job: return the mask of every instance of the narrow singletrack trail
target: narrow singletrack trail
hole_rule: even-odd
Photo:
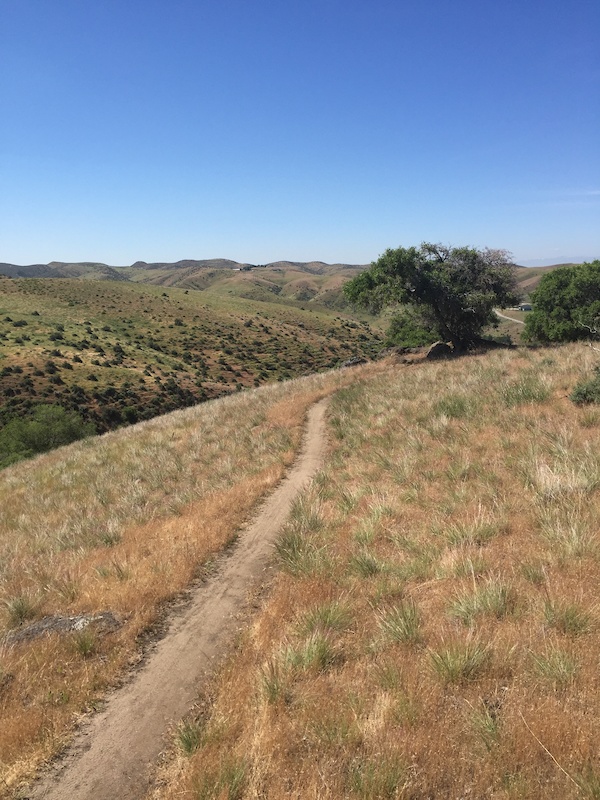
[[[236,630],[236,613],[241,610],[252,586],[262,575],[270,559],[274,542],[289,514],[293,500],[321,466],[325,445],[325,399],[311,407],[300,455],[288,475],[260,509],[257,517],[241,533],[235,548],[221,557],[217,570],[207,582],[195,590],[191,603],[185,611],[171,621],[167,634],[160,640],[143,665],[126,684],[110,697],[104,710],[85,723],[65,755],[32,789],[28,796],[34,800],[132,800],[143,796],[149,789],[152,770],[161,751],[166,746],[166,732],[192,707],[201,686],[229,647]]]

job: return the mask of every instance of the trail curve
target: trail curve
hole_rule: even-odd
[[[495,310],[495,312],[499,317],[512,322],[523,325],[526,323],[522,320],[517,319],[506,315],[497,310]]]
[[[31,790],[28,796],[32,800],[133,800],[144,796],[149,787],[151,771],[166,743],[165,734],[192,706],[202,682],[225,653],[236,629],[235,615],[242,607],[250,589],[266,568],[277,536],[289,513],[294,498],[320,468],[325,448],[325,399],[310,408],[300,454],[288,475],[266,501],[255,520],[241,533],[235,548],[221,559],[215,574],[194,592],[192,601],[183,613],[172,620],[167,633],[132,679],[110,697],[104,710],[85,723],[65,755]]]

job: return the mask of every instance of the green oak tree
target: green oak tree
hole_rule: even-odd
[[[532,294],[533,311],[529,313],[526,320],[525,335],[527,339],[546,343],[571,341],[588,338],[592,335],[600,333],[600,259],[593,262],[570,266],[560,267],[545,274]]]
[[[365,271],[347,283],[344,289],[346,296],[350,302],[376,312],[387,306],[413,306],[422,327],[439,338],[452,342],[457,349],[468,349],[479,342],[483,329],[497,320],[494,308],[515,304],[519,298],[514,265],[506,250],[479,249],[464,247],[450,247],[440,244],[422,243],[420,247],[389,249]]]

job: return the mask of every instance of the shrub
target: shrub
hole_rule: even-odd
[[[95,433],[95,427],[90,423],[86,423],[75,411],[68,411],[60,406],[43,404],[35,407],[29,417],[10,420],[0,432],[0,468],[19,460],[67,444]]]
[[[582,405],[596,403],[600,403],[600,367],[596,367],[594,376],[589,380],[579,382],[574,388],[569,398],[577,405]]]

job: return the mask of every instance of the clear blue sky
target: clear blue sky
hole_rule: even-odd
[[[20,264],[88,260],[124,265],[139,259],[148,261],[224,257],[258,264],[281,259],[368,263],[389,247],[417,245],[422,241],[509,249],[518,263],[600,258],[600,3],[596,0],[102,0],[0,0],[0,260]]]

